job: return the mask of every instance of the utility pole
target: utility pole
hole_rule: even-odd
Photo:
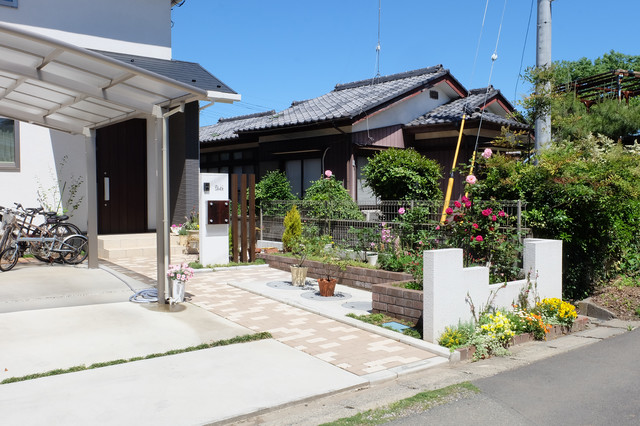
[[[551,54],[552,27],[551,6],[552,0],[538,0],[537,5],[537,42],[536,67],[541,68],[546,68],[550,66],[552,61]],[[545,113],[537,118],[535,125],[535,150],[537,151],[551,142],[551,119],[549,113]],[[538,86],[536,90],[538,94],[548,94],[550,90],[550,83],[548,82],[543,85]]]

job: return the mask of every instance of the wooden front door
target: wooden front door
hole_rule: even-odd
[[[147,232],[147,184],[146,119],[133,119],[96,130],[96,142],[98,202],[98,234],[135,233]]]

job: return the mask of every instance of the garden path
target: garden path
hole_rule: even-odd
[[[290,273],[265,267],[244,267],[212,272],[198,272],[185,288],[190,302],[202,307],[213,313],[256,331],[268,331],[280,342],[360,376],[398,367],[406,366],[439,357],[425,350],[328,318],[236,287],[234,283],[250,284],[263,287],[267,282],[290,279]],[[110,262],[101,261],[113,269],[147,283],[152,284],[156,275],[156,259],[144,258],[129,258]],[[183,260],[174,257],[172,264]]]

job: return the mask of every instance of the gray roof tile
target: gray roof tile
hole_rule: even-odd
[[[217,124],[200,127],[199,132],[199,140],[201,143],[236,139],[238,138],[237,130],[253,125],[257,122],[266,120],[275,114],[274,110],[228,118],[220,118]]]
[[[422,86],[448,73],[442,66],[438,65],[433,67],[361,81],[336,85],[334,90],[319,97],[303,101],[293,102],[291,106],[267,120],[254,123],[250,126],[240,129],[244,131],[269,129],[314,123],[345,118],[349,119],[391,100],[411,90]]]
[[[234,94],[237,93],[210,73],[198,63],[173,60],[167,60],[127,54],[113,52],[94,50],[97,52],[104,55],[155,73],[204,90]]]
[[[474,89],[470,91],[467,97],[454,100],[438,107],[406,124],[406,127],[424,126],[428,125],[454,123],[462,121],[463,109],[467,111],[467,120],[481,119],[484,121],[514,128],[526,129],[529,125],[510,118],[506,118],[499,115],[486,111],[482,114],[481,109],[485,102],[485,94],[487,103],[499,95],[500,91],[490,86],[488,88]]]

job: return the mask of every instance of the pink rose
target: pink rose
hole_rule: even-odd
[[[455,207],[457,208],[461,208],[461,203],[459,201],[455,201],[454,204]]]
[[[483,209],[482,214],[483,216],[487,216],[487,217],[491,215],[492,213],[492,209],[489,208],[484,210]]]
[[[435,229],[438,230],[440,229],[440,225],[437,225]]]
[[[453,213],[453,209],[450,207],[448,207],[445,211],[445,213],[449,215]]]
[[[502,210],[500,210],[498,214],[499,217],[505,217],[506,215],[506,213]]]
[[[492,150],[490,148],[486,148],[482,154],[482,157],[486,159],[490,158],[492,155]]]
[[[497,220],[497,216],[496,215],[492,215],[492,221],[496,222],[495,221]]]
[[[466,181],[467,183],[472,185],[476,183],[477,182],[477,178],[473,175],[469,175],[466,177]]]
[[[468,208],[470,208],[472,204],[471,201],[466,201],[465,203],[465,207]]]
[[[479,227],[477,223],[473,223],[472,227],[475,229],[479,229],[477,228]]]
[[[400,209],[399,207],[398,213],[401,215],[405,213],[405,210],[402,206]]]
[[[332,171],[330,170],[326,170],[325,173],[324,172],[326,178],[330,178],[332,175]]]
[[[475,238],[477,242],[481,242],[483,241],[483,237],[480,235],[479,235]]]
[[[462,196],[461,201],[464,203],[468,202],[469,200],[470,202],[469,198],[465,197],[467,196]]]

